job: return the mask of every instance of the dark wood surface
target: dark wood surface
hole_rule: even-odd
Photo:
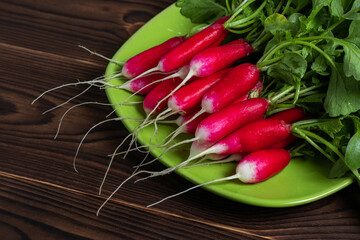
[[[77,46],[81,44],[109,57],[140,27],[155,15],[175,1],[171,0],[154,1],[138,0],[132,1],[66,0],[0,0],[0,193],[0,239],[360,239],[360,197],[358,187],[353,185],[327,198],[302,206],[280,209],[255,207],[224,199],[201,189],[174,198],[152,208],[146,208],[147,204],[154,202],[161,198],[192,186],[193,185],[175,174],[153,179],[136,184],[126,184],[103,209],[100,216],[96,216],[96,210],[117,185],[129,175],[135,162],[144,156],[139,153],[131,153],[127,158],[115,163],[110,173],[102,195],[98,196],[98,189],[109,160],[107,156],[128,133],[120,122],[109,122],[97,128],[86,138],[77,160],[78,174],[74,170],[72,165],[74,155],[79,142],[89,128],[103,119],[111,110],[109,106],[87,105],[75,109],[64,119],[60,134],[57,139],[53,139],[61,116],[68,107],[87,101],[108,102],[102,90],[91,90],[64,107],[44,115],[42,112],[63,102],[82,91],[81,87],[62,88],[45,96],[31,106],[31,102],[43,91],[70,82],[93,79],[103,74],[108,61],[88,54]],[[157,163],[149,169],[158,170],[163,166]]]

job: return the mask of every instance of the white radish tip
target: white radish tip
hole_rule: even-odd
[[[168,100],[168,107],[175,112],[180,112],[181,110],[178,104],[178,102],[175,97],[171,96]]]
[[[252,183],[256,182],[257,170],[257,168],[256,163],[252,162],[249,162],[245,160],[239,163],[236,168],[236,175],[238,176],[239,180],[245,183]]]
[[[134,77],[133,75],[132,77],[132,75],[128,70],[126,63],[123,67],[121,72],[124,77],[125,75],[125,77],[130,79]]]
[[[206,97],[205,96],[203,100],[202,101],[202,105],[201,103],[202,108],[205,112],[212,113],[213,113],[213,99]]]
[[[202,126],[198,127],[196,131],[195,136],[197,136],[201,142],[205,142],[208,141],[210,133],[210,131],[206,128]]]

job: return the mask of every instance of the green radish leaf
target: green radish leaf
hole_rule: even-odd
[[[357,131],[351,138],[347,146],[345,154],[345,162],[348,167],[352,170],[356,170],[360,168],[360,131]]]
[[[194,23],[206,23],[225,15],[227,15],[227,10],[225,6],[225,0],[178,0],[175,5],[180,8],[180,13],[184,16],[188,18]]]
[[[271,65],[268,70],[268,75],[272,77],[281,79],[288,83],[293,84],[298,84],[303,77],[306,71],[307,67],[307,61],[300,55],[296,53],[290,52],[291,53],[286,53],[280,62],[275,64]]]
[[[322,55],[318,55],[315,59],[311,66],[311,69],[317,73],[323,76],[326,76],[330,74],[325,70],[327,70],[328,64],[326,60]]]
[[[360,67],[359,69],[360,63],[360,49],[354,44],[351,43],[347,43],[342,45],[345,53],[344,60],[344,72],[347,77],[349,77],[353,76],[356,80],[360,81]]]
[[[360,15],[359,11],[360,7],[360,0],[355,0],[352,6],[352,7],[349,12],[347,12],[344,16],[345,19],[352,20],[360,20]]]
[[[266,18],[264,24],[265,31],[270,32],[275,36],[280,39],[286,32],[296,32],[298,28],[297,27],[295,23],[293,23],[289,22],[285,16],[277,13],[275,13]]]
[[[360,110],[360,81],[356,81],[353,77],[346,77],[342,70],[343,68],[342,64],[337,64],[339,65],[337,69],[332,69],[330,80],[324,105],[325,109],[331,117],[341,116],[345,116],[356,111]]]
[[[360,30],[359,32],[360,26],[360,21],[352,21],[349,27],[349,35],[343,40],[347,40],[346,41],[356,45],[359,49],[360,47]]]
[[[330,5],[331,14],[334,16],[338,17],[340,17],[338,18],[343,17],[344,11],[342,0],[333,0]]]

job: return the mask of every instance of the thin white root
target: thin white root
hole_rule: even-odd
[[[194,187],[188,188],[188,189],[175,194],[171,195],[160,200],[154,203],[148,205],[147,207],[151,207],[171,198],[178,196],[194,189],[197,188],[210,184],[217,182],[223,181],[232,180],[237,178],[237,175],[233,175],[231,176],[219,179],[216,179],[208,182],[193,186]]]
[[[126,63],[124,62],[116,61],[116,60],[105,57],[105,56],[98,53],[94,51],[89,50],[89,49],[84,46],[80,45],[77,46],[87,51],[91,54],[102,58],[110,62],[115,63],[120,65],[124,65]]]
[[[118,118],[115,118],[107,119],[96,124],[89,129],[85,134],[81,140],[76,151],[73,162],[73,166],[75,171],[78,172],[76,166],[76,159],[79,153],[80,149],[81,146],[87,136],[93,129],[102,124],[108,122],[113,121],[117,121],[125,119],[129,120],[138,121],[142,121],[142,119],[134,119],[122,117],[123,118],[116,117]]]

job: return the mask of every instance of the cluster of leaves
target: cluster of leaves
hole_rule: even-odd
[[[264,71],[264,87],[263,96],[274,100],[272,112],[296,106],[300,106],[309,112],[317,115],[315,119],[294,125],[293,130],[296,135],[303,138],[334,163],[330,177],[342,177],[350,170],[360,182],[360,176],[358,170],[360,166],[360,30],[360,0],[269,0],[265,1],[247,0],[178,0],[177,5],[181,8],[181,13],[196,23],[208,23],[226,15],[231,16],[224,26],[239,38],[246,38],[261,55],[257,62],[258,67]],[[290,93],[284,96],[283,92]]]

